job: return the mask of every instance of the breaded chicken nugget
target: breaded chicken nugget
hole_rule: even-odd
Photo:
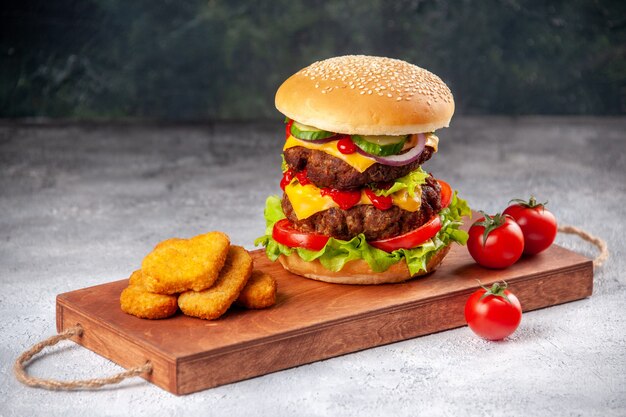
[[[253,270],[252,274],[246,285],[239,295],[236,304],[249,309],[260,309],[269,307],[275,304],[276,300],[277,286],[276,280],[271,276],[259,270]]]
[[[226,311],[237,298],[239,294],[246,284],[251,274],[253,266],[253,260],[245,249],[239,246],[231,246],[224,266],[215,284],[211,287],[203,291],[190,291],[184,292],[179,296],[178,304],[183,313],[187,315],[209,320],[216,319],[226,312]]]
[[[134,271],[129,280],[129,287],[123,290],[120,296],[120,301],[121,309],[127,313],[141,318],[152,319],[161,319],[171,316],[177,312],[177,295],[161,295],[148,292],[142,284],[142,275],[141,271]]]
[[[189,290],[200,291],[210,287],[215,282],[226,259],[230,244],[228,236],[220,232],[211,232],[188,239],[169,239],[158,244],[144,259],[142,263],[142,271],[144,275],[144,285],[150,292],[162,294],[173,294]]]
[[[137,270],[133,272],[129,278],[129,286],[140,286],[145,288],[143,274],[141,270]]]

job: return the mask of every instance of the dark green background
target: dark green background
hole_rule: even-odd
[[[17,1],[3,1],[0,22],[0,117],[29,117],[38,116],[87,119],[134,118],[185,120],[263,119],[279,117],[273,106],[273,95],[282,80],[313,61],[344,54],[361,53],[401,58],[436,72],[449,84],[456,98],[458,114],[626,114],[626,1],[405,1],[384,1],[380,0],[332,2],[283,0],[263,2],[223,1],[81,0]]]

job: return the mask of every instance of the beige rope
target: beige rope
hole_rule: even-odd
[[[83,380],[63,381],[51,379],[44,379],[33,377],[28,375],[25,368],[25,363],[31,359],[45,348],[54,345],[63,340],[69,339],[74,336],[81,336],[83,332],[82,326],[77,326],[69,328],[57,335],[48,338],[34,345],[18,357],[14,365],[14,372],[17,379],[26,385],[33,387],[37,387],[52,390],[92,389],[101,387],[105,385],[119,383],[125,379],[152,372],[152,364],[148,362],[141,366],[131,368],[125,371],[106,378],[99,378]]]
[[[562,225],[558,227],[558,231],[562,233],[568,234],[572,234],[576,235],[580,237],[584,240],[589,242],[593,244],[598,248],[600,252],[598,256],[593,260],[594,267],[600,267],[607,260],[609,256],[609,252],[608,247],[605,241],[600,238],[596,237],[581,229],[577,227],[569,225]]]

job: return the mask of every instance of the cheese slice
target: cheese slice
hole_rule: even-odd
[[[336,141],[331,141],[326,143],[320,144],[298,139],[290,135],[287,139],[284,146],[283,151],[290,148],[298,146],[314,150],[319,150],[342,160],[361,173],[368,169],[371,166],[376,163],[375,159],[362,155],[357,152],[350,154],[343,154],[338,150]],[[439,139],[434,133],[427,133],[425,146],[430,146],[437,152]]]
[[[417,186],[414,192],[415,196],[411,197],[406,189],[397,191],[397,192],[391,195],[393,204],[399,207],[404,210],[411,212],[414,212],[419,210],[421,206],[421,202],[422,188]]]
[[[335,207],[340,207],[329,195],[322,196],[319,188],[311,184],[302,185],[295,179],[285,187],[285,193],[288,197],[298,220],[303,220],[319,212]],[[411,197],[406,190],[401,190],[391,195],[393,204],[407,211],[414,212],[419,210],[421,206],[421,187],[415,189],[415,197]],[[372,203],[363,190],[361,193],[361,198],[357,205],[372,204]]]

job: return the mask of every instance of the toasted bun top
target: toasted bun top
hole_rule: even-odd
[[[338,133],[369,135],[397,135],[428,132],[448,126],[454,111],[454,101],[450,90],[439,77],[424,69],[401,60],[374,56],[348,55],[316,62],[299,71],[284,82],[277,91],[275,99],[276,108],[288,117],[303,124]]]

